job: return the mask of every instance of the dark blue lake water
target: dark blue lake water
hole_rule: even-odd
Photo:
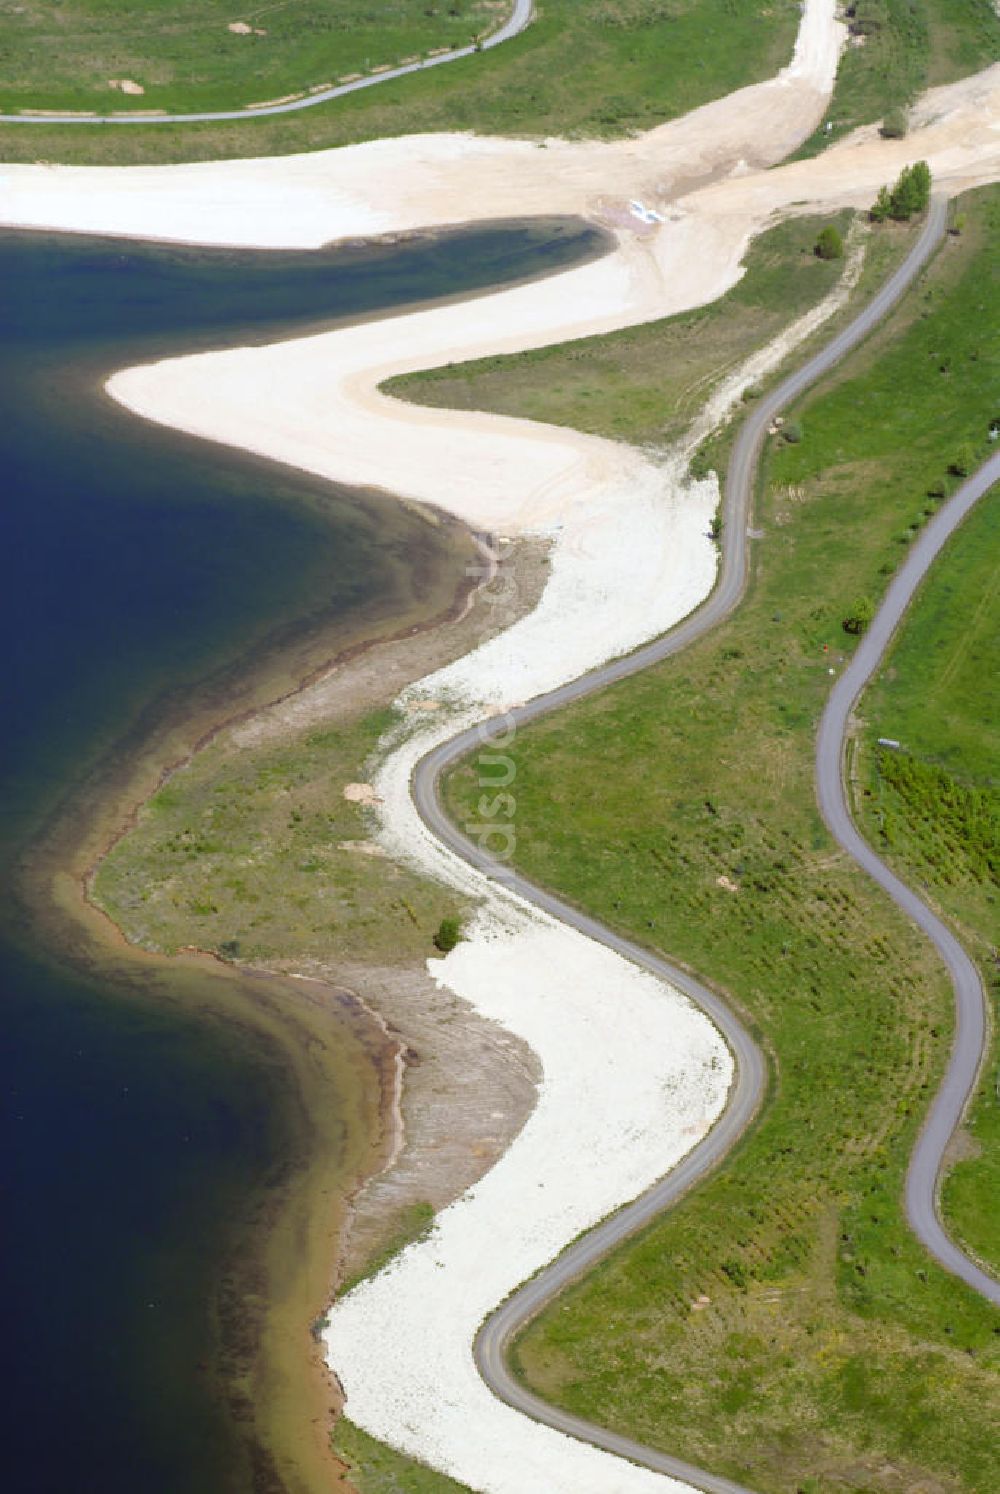
[[[480,229],[391,245],[308,254],[243,254],[26,234],[0,235],[3,725],[0,765],[0,866],[6,898],[0,929],[2,1154],[4,1326],[0,1339],[0,1476],[7,1491],[175,1494],[281,1488],[217,1395],[219,1246],[242,1198],[287,1164],[296,1123],[281,1064],[242,1028],[194,1020],[189,1003],[171,1000],[171,975],[76,948],[29,874],[36,849],[167,720],[193,698],[225,701],[234,679],[329,622],[388,615],[412,597],[413,568],[446,564],[427,528],[381,505],[225,449],[185,440],[132,418],[103,396],[101,382],[115,367],[174,351],[266,338],[545,271],[596,252],[598,236],[579,225],[553,223]],[[187,970],[177,982],[213,979]]]

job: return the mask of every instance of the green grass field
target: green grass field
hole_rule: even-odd
[[[765,344],[834,287],[844,262],[819,260],[812,250],[826,219],[804,218],[785,222],[754,239],[747,256],[747,273],[729,293],[705,307],[623,331],[508,357],[489,358],[400,377],[386,384],[389,392],[423,404],[465,409],[478,408],[543,421],[635,443],[661,445],[679,437],[689,425],[714,385],[755,349]],[[850,214],[832,220],[846,233]]]
[[[433,5],[421,0],[339,0],[335,6],[311,0],[269,0],[243,9],[224,0],[157,0],[141,5],[104,0],[65,0],[58,4],[23,0],[6,5],[0,44],[0,110],[36,108],[104,111],[110,109],[216,110],[241,107],[343,80],[444,48],[467,45],[511,9],[505,0],[445,0]],[[146,91],[140,98],[110,89],[109,79],[132,79]],[[230,32],[231,23],[248,27],[250,35]]]
[[[1000,492],[985,497],[950,544],[921,591],[881,675],[865,695],[859,711],[865,723],[854,771],[860,787],[861,822],[873,843],[951,919],[980,966],[993,1000],[995,1025],[1000,984],[996,950],[1000,877],[1000,590],[997,557],[1000,544]],[[962,1159],[948,1176],[942,1199],[951,1225],[972,1252],[1000,1274],[1000,1233],[997,1228],[996,1202],[1000,1192],[1000,1054],[995,1053],[982,1072]],[[903,754],[878,748],[879,735],[902,742]]]
[[[618,136],[656,124],[744,85],[771,75],[790,59],[799,14],[794,0],[640,0],[540,0],[537,18],[523,35],[495,51],[375,88],[294,115],[227,124],[116,127],[0,126],[0,156],[7,160],[40,158],[99,162],[212,158],[283,153],[414,131],[472,129],[491,134]],[[187,104],[190,96],[175,82],[169,101],[152,83],[143,98],[130,100],[106,90],[107,66],[87,69],[91,93],[82,107],[103,109],[116,97],[121,108]],[[29,61],[13,24],[1,74],[9,78],[44,79],[44,67]],[[268,39],[231,36],[222,24],[219,34],[220,59],[239,46],[263,52]],[[249,102],[292,91],[276,78],[264,88],[262,79],[244,98]],[[51,107],[53,99],[23,88],[14,107]],[[400,7],[374,1],[353,7],[375,19]],[[329,68],[302,77],[297,88],[329,81]],[[197,100],[204,106],[213,77],[209,68]],[[420,6],[409,5],[423,29],[433,27]],[[385,61],[396,61],[400,48],[385,41]],[[319,7],[300,0],[299,11],[316,14]]]
[[[394,718],[385,708],[269,747],[236,746],[227,735],[205,749],[142,808],[135,826],[100,865],[93,895],[135,945],[170,954],[190,944],[245,963],[340,959],[387,963],[418,961],[432,952],[432,937],[442,917],[462,912],[453,894],[356,847],[368,845],[363,806],[343,799],[343,787],[364,777],[364,762]]]
[[[1000,55],[1000,18],[990,0],[856,0],[848,23],[853,33],[841,61],[836,86],[826,117],[832,126],[828,135],[823,125],[799,153],[813,154],[855,127],[883,119],[891,110],[907,107],[923,89],[955,80],[991,65]]]
[[[537,1390],[582,1413],[767,1491],[993,1490],[999,1346],[995,1312],[929,1261],[901,1217],[901,1181],[924,1106],[940,1074],[950,1037],[951,989],[923,940],[831,843],[815,808],[812,774],[813,735],[830,677],[853,644],[840,625],[859,589],[877,597],[932,502],[958,446],[986,453],[999,354],[982,312],[994,304],[1000,230],[1000,190],[969,197],[967,232],[949,241],[888,324],[796,412],[803,441],[773,443],[764,463],[750,593],[731,621],[682,656],[522,732],[514,748],[520,864],[528,874],[714,981],[749,1018],[771,1058],[771,1092],[760,1120],[716,1177],[559,1300],[516,1344],[516,1366]],[[475,778],[459,768],[446,789],[457,819],[464,820]]]

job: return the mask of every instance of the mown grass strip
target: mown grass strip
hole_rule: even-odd
[[[924,1105],[939,1078],[950,1035],[950,988],[921,938],[833,846],[816,812],[812,780],[813,733],[830,678],[853,645],[841,626],[860,590],[877,598],[902,549],[924,521],[929,487],[959,480],[947,472],[959,447],[986,452],[998,358],[982,312],[995,298],[1000,191],[970,196],[966,233],[950,241],[884,328],[794,414],[802,440],[771,444],[755,523],[763,528],[746,603],[723,628],[685,654],[522,733],[514,747],[521,869],[599,916],[717,981],[744,1010],[773,1054],[774,1080],[763,1118],[720,1174],[566,1295],[518,1341],[515,1363],[536,1390],[582,1414],[753,1485],[774,1490],[932,1487],[991,1490],[998,1351],[993,1312],[927,1259],[902,1219],[901,1180]],[[460,768],[446,790],[461,823],[475,778]]]

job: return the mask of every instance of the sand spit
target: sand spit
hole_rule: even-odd
[[[829,0],[807,0],[794,62],[780,76],[619,145],[511,142],[454,135],[379,142],[309,157],[182,167],[102,169],[11,167],[2,172],[2,214],[7,222],[220,243],[299,247],[360,234],[530,214],[585,213],[616,228],[616,252],[591,265],[464,303],[280,344],[175,360],[117,374],[108,387],[117,399],[150,418],[268,455],[342,482],[371,484],[449,509],[482,530],[540,536],[551,544],[551,575],[538,607],[488,643],[403,693],[404,708],[433,700],[436,710],[409,709],[371,777],[371,813],[381,847],[474,896],[480,908],[469,938],[444,959],[428,962],[432,977],[534,1049],[542,1064],[537,1107],[497,1166],[440,1215],[432,1234],[335,1306],[326,1337],[329,1361],[344,1383],[350,1417],[365,1429],[488,1494],[644,1494],[680,1486],[529,1422],[493,1399],[475,1373],[470,1342],[485,1313],[576,1234],[662,1175],[706,1132],[726,1101],[732,1062],[716,1031],[681,995],[479,877],[425,833],[408,793],[413,763],[431,746],[471,722],[497,717],[488,780],[503,772],[503,710],[661,632],[702,600],[716,572],[707,526],[718,499],[715,482],[685,483],[683,451],[660,458],[529,422],[408,407],[377,392],[386,375],[446,361],[525,348],[648,320],[716,298],[738,278],[747,241],[777,214],[862,203],[908,159],[929,158],[939,187],[954,191],[1000,175],[1000,68],[928,97],[907,140],[889,143],[864,130],[816,161],[761,171],[796,145],[822,115],[843,34]],[[663,223],[626,222],[633,197],[662,215]]]

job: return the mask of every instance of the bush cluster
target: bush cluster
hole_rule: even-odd
[[[870,218],[876,222],[882,222],[889,218],[898,221],[905,221],[925,210],[930,199],[931,175],[927,161],[918,161],[911,166],[904,167],[892,189],[886,186],[881,187],[875,202],[870,210]]]

